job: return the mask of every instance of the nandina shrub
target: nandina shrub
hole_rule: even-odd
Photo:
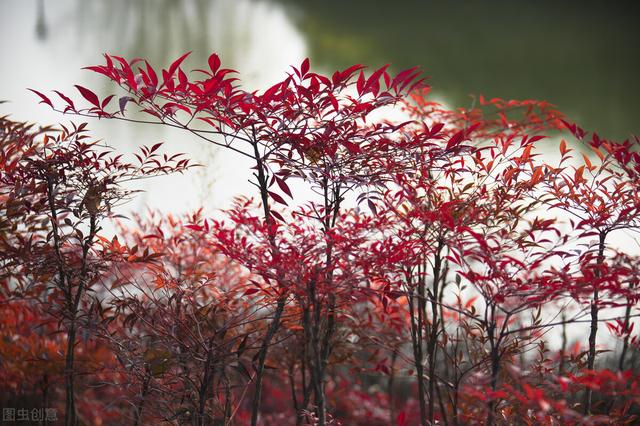
[[[105,64],[87,68],[115,82],[120,92],[103,98],[79,84],[80,102],[58,91],[59,102],[35,90],[40,101],[64,113],[108,119],[144,121],[178,128],[251,161],[254,167],[246,172],[256,186],[255,198],[241,197],[214,220],[201,213],[179,220],[156,213],[121,232],[118,240],[90,232],[91,255],[100,255],[104,289],[92,298],[100,325],[87,339],[100,342],[118,362],[111,364],[119,386],[105,385],[120,401],[118,415],[137,424],[152,422],[215,424],[536,424],[633,423],[638,410],[637,339],[632,322],[638,314],[636,258],[611,246],[614,233],[635,230],[638,223],[638,138],[618,143],[590,136],[546,102],[479,98],[478,108],[449,110],[432,101],[417,68],[391,75],[386,66],[367,74],[360,64],[327,76],[312,72],[308,59],[265,91],[246,92],[232,70],[222,68],[219,56],[208,57],[208,68],[189,74],[182,69],[185,54],[160,72],[144,60],[105,55]],[[92,223],[105,205],[71,197],[69,212]],[[21,228],[6,227],[6,241],[25,241],[48,226],[36,217]],[[614,367],[607,364],[603,352],[615,348],[597,337],[602,322],[623,342]],[[4,263],[9,288],[25,284],[19,261],[25,252],[16,251],[15,260]],[[574,142],[559,142],[560,162],[553,163],[543,157],[543,145],[558,133]],[[581,324],[589,326],[588,339],[575,335],[570,343],[567,330]],[[407,121],[384,120],[389,108],[401,109]],[[550,335],[563,330],[558,354],[549,349]],[[67,424],[74,424],[73,407],[67,403]],[[155,145],[142,153],[157,161]],[[594,152],[576,159],[571,149]],[[67,372],[67,389],[75,390]],[[36,337],[26,347],[44,341]]]
[[[112,209],[132,196],[132,190],[123,188],[123,182],[184,170],[190,167],[188,161],[177,157],[162,157],[155,153],[161,145],[142,147],[134,162],[128,163],[97,142],[88,140],[86,125],[39,129],[2,118],[0,124],[2,131],[0,190],[3,211],[1,244],[2,276],[0,295],[7,319],[3,333],[2,355],[12,363],[17,362],[15,370],[5,383],[14,398],[23,393],[40,397],[42,403],[64,408],[66,422],[74,424],[78,421],[88,422],[95,418],[94,405],[108,395],[101,386],[89,386],[89,381],[101,382],[105,379],[101,365],[113,361],[113,354],[94,336],[104,312],[100,283],[111,274],[112,257],[99,247],[103,222],[112,215]],[[94,396],[81,399],[80,411],[76,407],[77,389],[90,387]],[[31,370],[35,373],[23,383],[17,382],[16,372]],[[64,380],[64,405],[60,397],[60,375]],[[148,261],[153,259],[153,254],[145,253],[139,260]]]

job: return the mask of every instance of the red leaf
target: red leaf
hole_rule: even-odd
[[[165,111],[173,113],[178,110],[181,110],[187,113],[187,114],[191,114],[191,110],[186,106],[179,103],[171,102],[164,104],[162,107]]]
[[[173,76],[166,71],[167,70],[162,70],[163,80],[163,85],[167,87],[170,91],[173,91],[174,89]]]
[[[364,68],[365,68],[365,66],[360,64],[356,64],[348,68],[340,73],[341,74],[341,78],[350,78],[355,72]]]
[[[221,63],[221,61],[218,55],[214,53],[208,58],[208,63],[213,74],[217,72],[220,67]]]
[[[73,101],[68,97],[62,93],[56,90],[53,91],[59,96],[68,104],[71,109],[75,111],[75,107]]]
[[[331,103],[336,113],[337,112],[339,111],[339,105],[337,100],[333,94],[329,93],[328,96]]]
[[[414,67],[404,70],[397,74],[393,80],[392,81],[391,86],[394,87],[399,83],[403,82],[408,79],[411,75],[416,73],[418,71],[418,67],[414,65]]]
[[[346,147],[350,154],[359,154],[361,151],[360,146],[357,144],[346,140],[342,142],[342,145]]]
[[[444,123],[434,123],[432,127],[429,136],[429,138],[432,138],[438,135],[444,126]]]
[[[254,294],[260,291],[260,289],[258,288],[250,288],[246,290],[245,291],[243,294],[244,296]]]
[[[101,104],[101,109],[104,110],[104,109],[109,103],[115,95],[110,95],[104,99],[103,100]]]
[[[265,102],[268,102],[272,100],[277,91],[281,88],[283,83],[281,82],[277,83],[265,91],[262,97]]]
[[[474,303],[477,299],[478,297],[477,295],[471,298],[465,303],[464,308],[466,310],[470,308]]]
[[[279,195],[278,194],[271,191],[268,191],[269,194],[273,200],[279,203],[284,205],[288,205],[284,199]]]
[[[187,52],[179,58],[173,62],[169,68],[168,73],[169,78],[173,76],[175,72],[184,60],[191,52]]]
[[[38,103],[44,103],[48,104],[51,108],[55,108],[54,107],[52,103],[48,97],[41,93],[33,89],[27,89],[38,95],[41,99],[42,100]]]
[[[92,71],[103,75],[111,79],[113,79],[113,77],[110,70],[107,68],[103,66],[87,66],[89,67],[85,67],[81,68],[84,69]]]
[[[546,136],[542,135],[537,135],[530,138],[529,141],[530,144],[534,143],[538,141],[546,138]]]
[[[379,78],[385,71],[389,66],[389,64],[387,64],[375,71],[368,79],[364,89],[364,92],[372,91],[376,96],[378,91],[373,89],[377,86],[379,89]]]
[[[583,154],[584,161],[586,165],[588,170],[591,171],[592,171],[594,167],[593,166],[591,161],[587,155],[583,153],[582,156]]]
[[[301,72],[301,77],[304,77],[308,72],[310,68],[310,65],[309,58],[304,58],[306,59],[302,62],[300,70]]]
[[[377,216],[377,208],[374,202],[369,199],[367,199],[367,203],[369,207],[373,214]]]
[[[289,197],[293,198],[290,189],[284,180],[274,175],[276,182],[282,191],[288,195]]]
[[[270,212],[273,217],[282,222],[285,223],[285,221],[283,217],[276,211],[272,211]]]
[[[562,139],[559,147],[561,155],[563,158],[568,151],[566,143],[567,142],[563,139]]]
[[[362,95],[365,85],[365,79],[364,74],[361,70],[356,85],[358,95]]]
[[[156,73],[154,70],[147,61],[145,61],[146,65],[147,73],[150,80],[152,86],[156,87],[158,83],[158,78]]]
[[[94,105],[99,108],[100,106],[99,97],[98,99],[97,95],[90,90],[78,85],[75,85],[75,86],[84,98],[88,101]]]
[[[531,152],[533,145],[528,145],[524,150],[522,156],[520,157],[520,161],[523,162],[527,161],[530,157],[531,156]]]
[[[447,143],[446,148],[446,150],[449,150],[460,144],[465,138],[466,131],[464,129],[459,131],[452,136]]]

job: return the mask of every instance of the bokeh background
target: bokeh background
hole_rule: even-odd
[[[450,106],[471,106],[474,94],[515,99],[533,98],[550,101],[586,129],[595,130],[606,137],[622,139],[640,131],[640,2],[611,1],[487,0],[433,1],[295,0],[0,0],[1,77],[0,84],[0,113],[41,124],[64,122],[70,119],[37,104],[36,97],[25,89],[74,91],[73,83],[95,88],[103,96],[111,90],[109,84],[81,67],[101,63],[103,52],[130,57],[146,57],[156,66],[165,66],[185,51],[194,51],[184,67],[189,70],[204,65],[210,52],[219,52],[225,66],[239,70],[245,87],[256,89],[266,87],[281,78],[291,64],[299,64],[304,57],[310,56],[314,70],[329,72],[358,62],[373,67],[389,63],[396,70],[415,65],[423,67],[434,89],[434,98]],[[130,208],[140,209],[147,205],[179,213],[202,205],[211,209],[227,205],[232,196],[250,192],[245,167],[226,155],[176,132],[156,126],[140,126],[111,122],[89,122],[95,136],[122,150],[133,150],[137,145],[166,141],[166,150],[185,152],[208,167],[181,176],[153,180]]]

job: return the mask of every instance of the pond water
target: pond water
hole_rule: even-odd
[[[472,94],[520,99],[537,98],[553,103],[584,127],[620,139],[640,130],[638,95],[640,95],[638,26],[636,20],[640,7],[635,2],[469,1],[447,2],[415,1],[400,2],[275,0],[271,1],[233,0],[24,0],[20,1],[0,0],[0,35],[2,42],[2,77],[0,81],[0,98],[11,102],[0,106],[0,113],[43,124],[68,120],[38,104],[27,88],[71,90],[74,83],[109,91],[108,84],[80,67],[100,63],[104,52],[130,57],[141,56],[160,66],[186,51],[194,51],[185,68],[201,67],[211,51],[219,52],[226,66],[240,70],[245,85],[251,88],[262,88],[279,79],[291,64],[298,64],[308,55],[317,70],[330,71],[356,63],[377,66],[390,62],[395,70],[419,64],[429,76],[437,97],[452,106],[469,106]],[[224,153],[217,153],[182,134],[157,127],[136,126],[126,123],[90,122],[94,135],[121,149],[132,150],[136,145],[167,141],[167,151],[185,151],[210,167],[178,177],[154,180],[133,206],[138,209],[145,204],[177,212],[191,209],[203,204],[208,207],[225,205],[235,194],[252,192],[246,181],[247,168]]]

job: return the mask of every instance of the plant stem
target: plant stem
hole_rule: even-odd
[[[593,370],[595,365],[598,323],[599,305],[598,307],[599,297],[599,291],[597,283],[594,283],[593,297],[590,310],[591,318],[589,340],[588,338],[589,346],[588,350],[587,367],[588,370]],[[604,261],[604,254],[606,234],[605,230],[599,233],[599,238],[597,262],[597,268],[595,273],[596,279],[601,276],[600,268]],[[592,407],[592,389],[586,386],[585,391],[583,405],[583,411],[584,415],[590,415]]]

